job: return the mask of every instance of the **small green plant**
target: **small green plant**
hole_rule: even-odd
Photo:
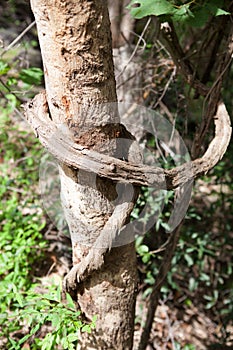
[[[85,332],[91,332],[95,325],[96,317],[89,323],[82,323],[80,312],[76,310],[76,306],[69,295],[66,296],[66,303],[61,302],[61,289],[54,284],[47,287],[41,287],[36,276],[36,267],[44,255],[44,251],[48,243],[43,237],[42,232],[47,224],[40,209],[39,192],[37,188],[38,178],[38,162],[42,153],[41,147],[36,139],[25,131],[20,131],[17,127],[13,127],[9,117],[1,118],[2,128],[0,136],[0,227],[0,322],[0,332],[1,348],[9,350],[20,350],[29,343],[32,350],[56,350],[60,345],[64,349],[73,350],[78,340],[78,331]],[[44,335],[41,335],[42,330]]]
[[[174,350],[196,350],[196,347],[192,344],[186,344],[185,346],[181,346],[178,342],[175,341],[175,345],[174,343],[175,347]]]
[[[66,302],[62,302],[61,297],[61,290],[54,285],[47,288],[47,293],[39,294],[32,289],[28,291],[24,297],[20,294],[18,294],[15,303],[16,311],[10,315],[10,321],[15,322],[19,325],[26,324],[28,328],[28,333],[18,341],[10,337],[9,340],[11,344],[8,350],[20,350],[26,342],[30,343],[32,349],[51,350],[56,349],[58,345],[61,345],[63,349],[73,350],[78,340],[78,331],[90,333],[93,328],[94,328],[97,317],[93,317],[92,323],[83,323],[81,319],[81,315],[80,311],[77,311],[76,306],[69,294],[66,295]],[[51,330],[47,333],[44,338],[37,337],[37,336],[44,325]]]
[[[33,96],[38,88],[43,82],[43,70],[39,67],[31,67],[24,61],[24,67],[22,67],[22,62],[20,58],[20,51],[23,46],[28,46],[29,50],[31,45],[33,47],[35,44],[32,40],[30,44],[26,43],[22,43],[21,47],[13,48],[8,49],[0,48],[0,88],[1,92],[0,101],[0,123],[5,119],[6,119],[23,103],[29,98],[33,97]]]
[[[10,333],[19,330],[20,326],[15,322],[9,322],[9,315],[16,310],[15,303],[20,301],[20,296],[33,286],[33,270],[35,267],[35,262],[42,257],[46,242],[42,236],[42,231],[45,226],[45,221],[42,216],[39,207],[38,195],[35,190],[32,192],[34,180],[38,177],[34,152],[40,154],[40,149],[37,143],[33,143],[27,132],[20,131],[12,126],[8,116],[7,118],[1,116],[1,121],[2,125],[0,137],[0,156],[1,160],[0,165],[0,235],[0,298],[0,338],[9,339]],[[34,150],[27,154],[29,145],[34,144]]]

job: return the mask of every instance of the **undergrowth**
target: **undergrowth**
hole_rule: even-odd
[[[90,332],[95,325],[96,316],[91,323],[83,323],[80,314],[70,296],[66,297],[66,304],[61,301],[60,285],[51,282],[51,285],[41,286],[40,278],[36,277],[37,273],[37,268],[44,257],[44,252],[48,244],[42,233],[46,225],[46,221],[42,213],[38,190],[38,163],[42,154],[42,149],[38,142],[30,132],[19,130],[5,114],[1,114],[0,119],[1,128],[0,141],[0,231],[0,301],[0,349],[11,350],[27,349],[29,345],[31,350],[50,350],[57,349],[60,345],[64,349],[74,349],[78,340],[78,331]],[[8,113],[12,106],[8,106]]]

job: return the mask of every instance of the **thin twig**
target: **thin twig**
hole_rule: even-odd
[[[164,45],[172,58],[177,67],[178,68],[188,84],[189,84],[195,89],[196,89],[199,94],[206,96],[209,90],[209,88],[204,85],[201,81],[196,78],[190,62],[185,55],[181,46],[178,39],[177,34],[172,23],[170,23],[168,28],[165,27],[161,29],[160,36],[160,40]]]
[[[150,23],[151,19],[152,18],[149,18],[144,28],[142,33],[139,37],[139,39],[129,59],[126,64],[121,71],[117,76],[116,79],[117,79],[123,74],[127,67],[131,62],[137,51],[140,43],[144,40],[143,37]]]
[[[26,100],[22,99],[15,94],[5,83],[0,77],[0,82],[5,89],[17,99],[20,103],[23,103],[28,102]],[[4,94],[3,91],[2,93],[4,96],[4,98],[6,98]]]
[[[171,261],[173,257],[177,244],[179,237],[180,230],[182,223],[171,233],[169,240],[164,256],[163,260],[160,266],[158,274],[156,280],[156,282],[150,295],[147,305],[147,312],[146,319],[141,336],[138,348],[138,350],[145,350],[147,346],[152,326],[155,312],[157,308],[161,292],[161,287],[165,281],[166,277],[171,265]]]
[[[16,107],[14,107],[14,113],[15,111],[17,115],[23,119],[21,120],[25,120],[23,113],[21,113],[19,109]]]
[[[211,94],[215,88],[222,78],[224,74],[225,74],[231,63],[232,61],[233,55],[231,52],[231,55],[227,63],[226,64],[226,65],[220,73],[211,87],[210,91],[208,93],[205,98],[203,105],[203,113],[204,111],[204,106],[206,103]]]
[[[198,157],[200,154],[201,148],[204,142],[204,139],[209,130],[209,126],[215,114],[217,106],[217,102],[220,98],[221,94],[222,82],[223,77],[226,73],[229,68],[232,61],[233,51],[232,38],[233,40],[233,32],[231,24],[227,23],[230,28],[228,36],[226,40],[227,51],[225,55],[223,55],[217,66],[216,71],[216,78],[212,86],[206,96],[203,104],[203,108],[202,112],[203,118],[200,126],[196,133],[193,143],[192,150],[191,152],[193,157]],[[206,109],[205,108],[208,99],[208,103]]]
[[[1,56],[2,56],[14,46],[18,43],[27,32],[34,26],[36,22],[34,21],[24,29],[22,33],[17,36],[18,37],[14,39],[7,47],[8,48],[5,48],[1,54]]]
[[[154,105],[151,107],[154,109],[156,109],[159,104],[162,100],[166,93],[170,85],[176,74],[176,66],[175,66],[165,86],[161,95]]]

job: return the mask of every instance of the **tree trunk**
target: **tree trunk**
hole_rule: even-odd
[[[121,47],[119,46],[129,45],[130,39],[133,30],[134,20],[132,16],[130,15],[129,11],[126,10],[126,6],[129,4],[130,0],[107,0],[108,4],[109,11],[111,24],[112,39],[113,47],[116,48]]]
[[[106,0],[58,0],[54,1],[42,0],[31,0],[31,5],[36,20],[43,61],[48,105],[51,117],[63,133],[85,147],[120,157],[118,139],[123,138],[125,132],[119,123],[118,111],[108,102],[116,102],[116,92],[111,47],[110,26]],[[113,248],[104,256],[104,263],[102,267],[90,275],[80,286],[76,280],[78,291],[75,296],[85,318],[91,320],[94,315],[98,316],[96,329],[89,335],[82,332],[80,342],[79,349],[122,349],[126,350],[132,348],[137,277],[135,249],[133,242],[126,245]],[[77,171],[60,163],[61,199],[71,235],[73,250],[73,265],[80,263],[89,251],[111,216],[118,202],[116,184],[111,181],[83,171]],[[104,242],[107,247],[111,244]]]

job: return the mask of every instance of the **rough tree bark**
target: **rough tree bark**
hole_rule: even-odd
[[[120,126],[117,111],[112,110],[112,106],[106,104],[101,110],[98,106],[111,102],[116,102],[116,93],[111,48],[112,47],[107,2],[103,0],[31,0],[31,5],[36,20],[44,68],[47,100],[51,118],[60,130],[68,130],[73,140],[87,148],[112,155],[121,156],[117,139],[125,136],[125,130]],[[80,343],[80,349],[132,349],[134,321],[135,291],[137,282],[136,263],[134,244],[129,244],[114,248],[104,256],[104,264],[100,270],[95,272],[79,286],[78,292],[72,289],[73,297],[77,298],[79,306],[86,319],[91,320],[93,315],[98,315],[97,327],[88,338],[84,333]],[[73,253],[73,265],[78,264],[88,253],[90,248],[105,226],[118,203],[118,196],[114,182],[68,166],[60,163],[61,198],[72,239]],[[101,242],[107,248],[110,242]]]

